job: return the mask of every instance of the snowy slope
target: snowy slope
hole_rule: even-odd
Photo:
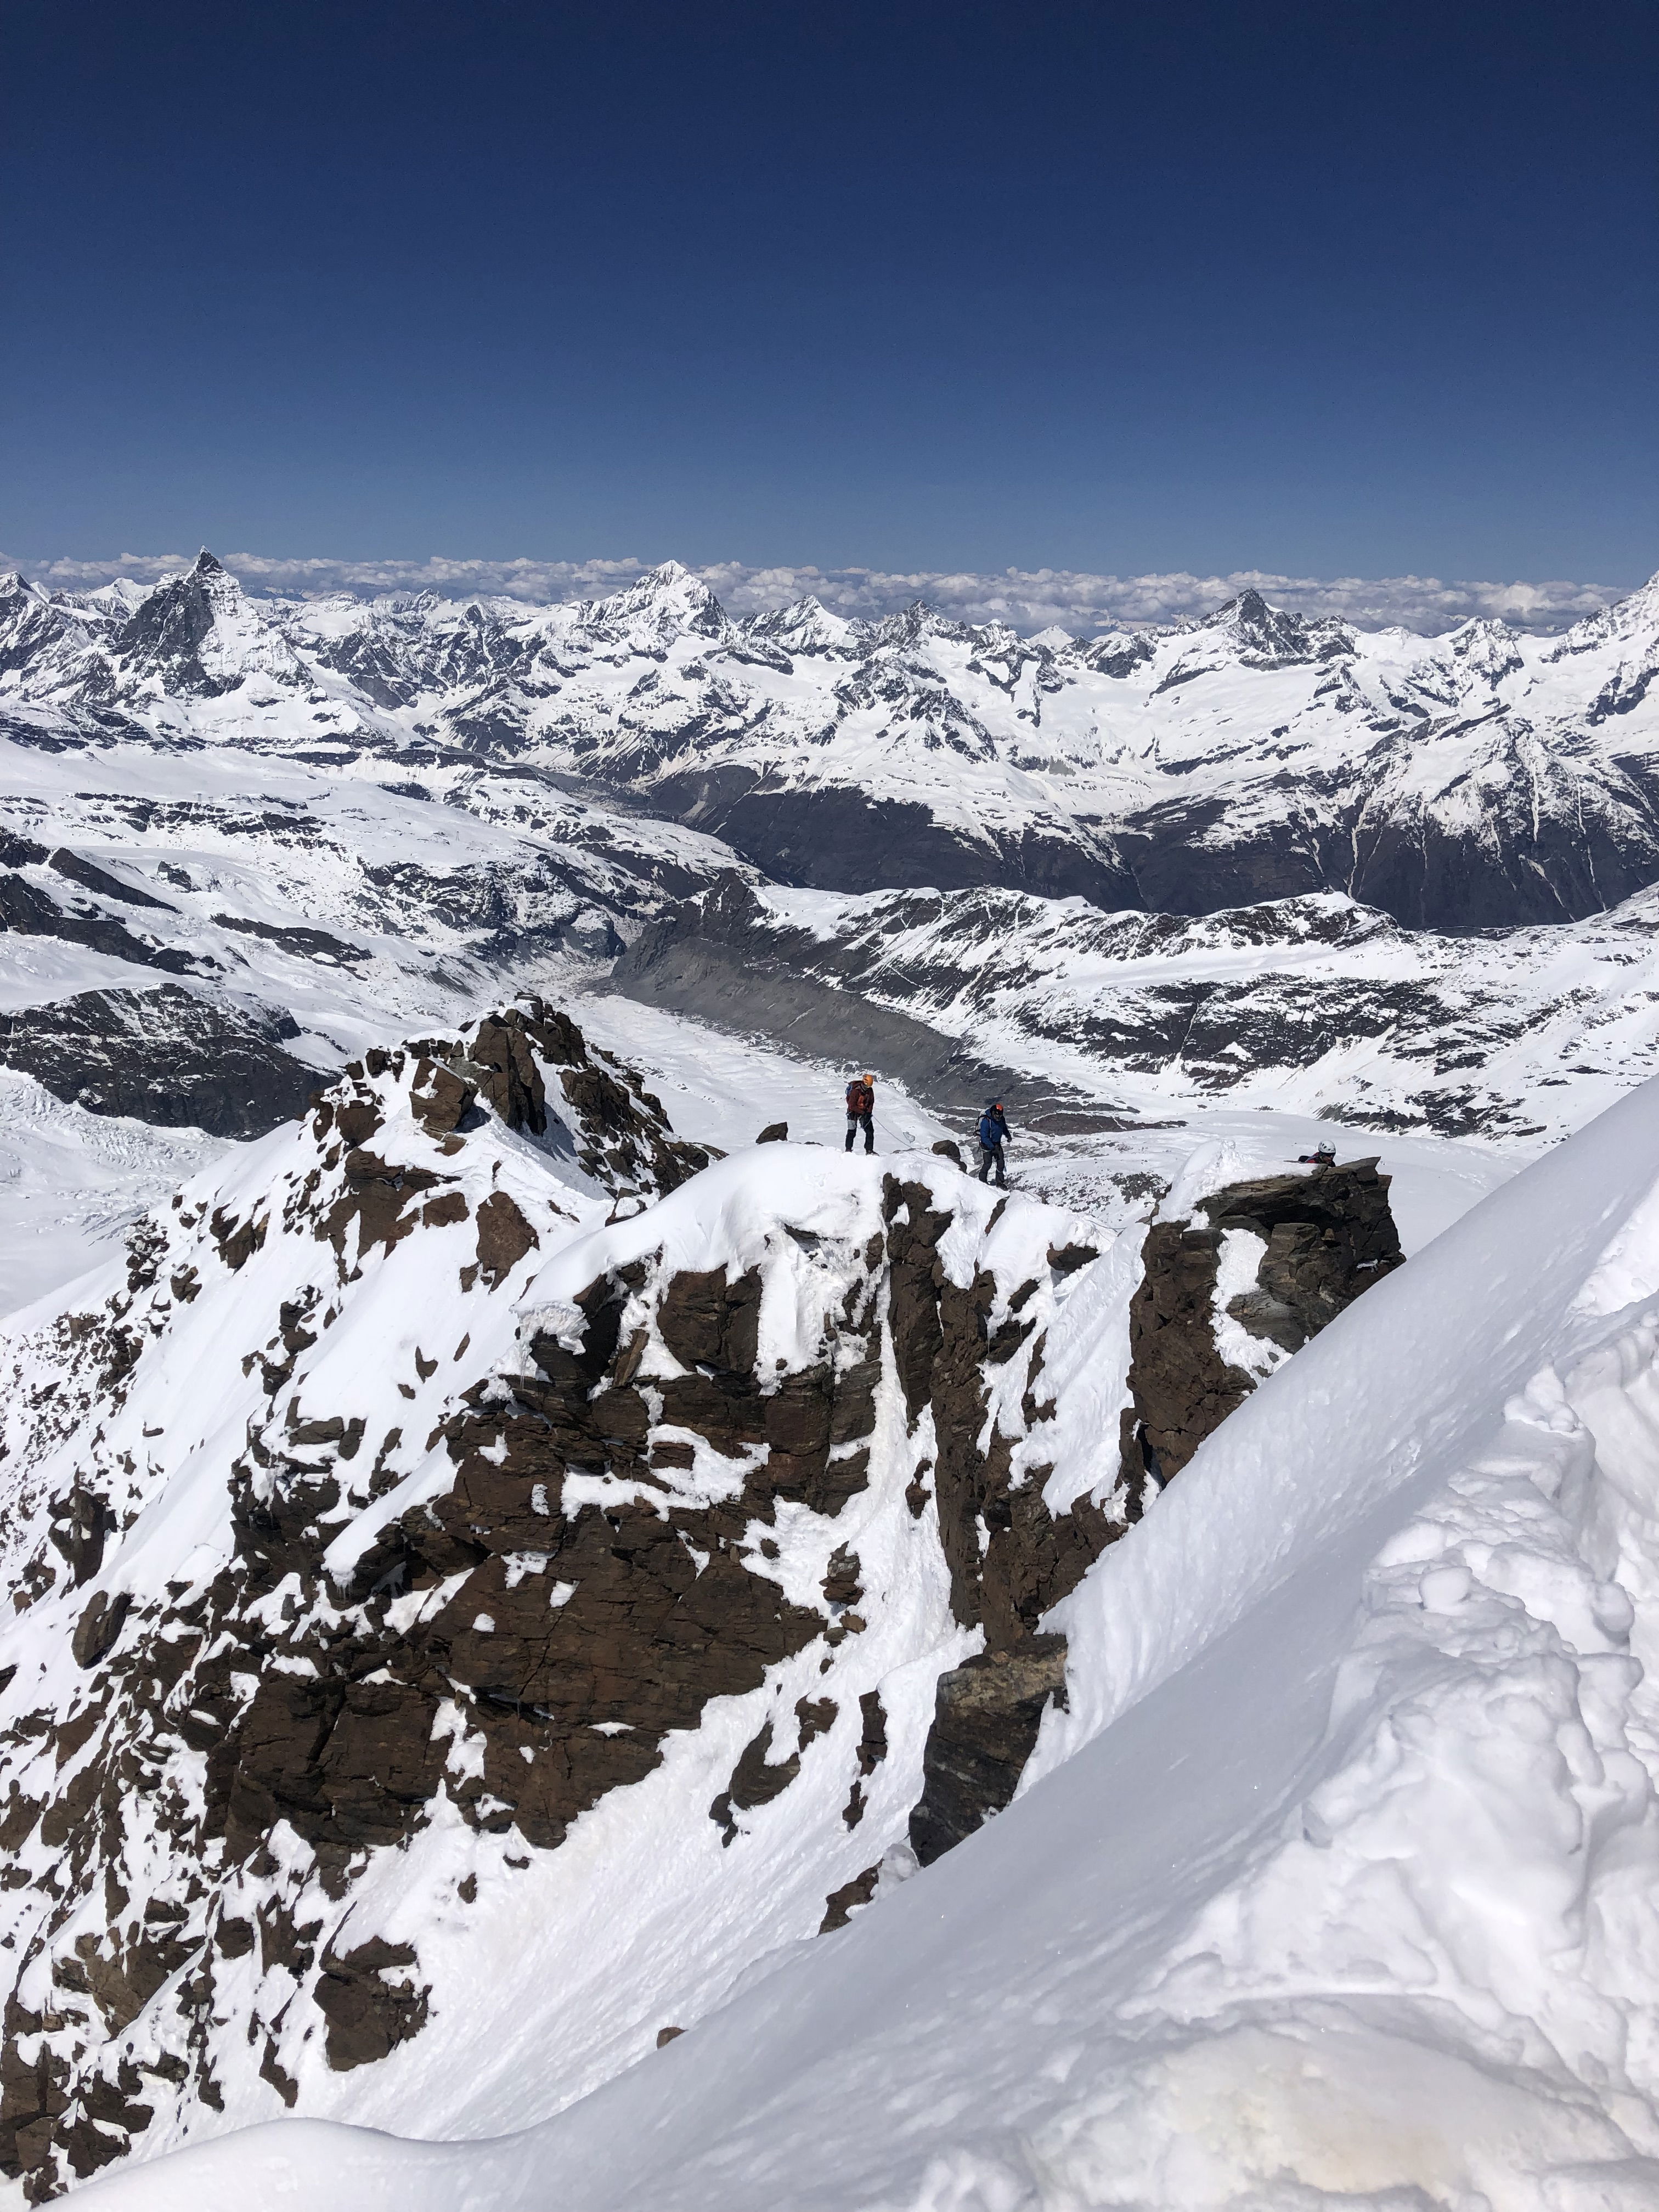
[[[229,1147],[195,1129],[161,1129],[135,1119],[96,1115],[58,1099],[32,1079],[0,1071],[0,1315],[11,1312],[95,1267],[108,1264],[112,1247],[135,1216],[167,1200],[179,1184]]]
[[[425,2147],[307,2124],[259,2130],[104,2183],[93,2199],[112,2207],[289,2208],[511,2212],[511,2208],[1445,2208],[1445,2212],[1626,2212],[1658,2199],[1659,1739],[1647,1675],[1658,1630],[1659,1093],[1644,1088],[1526,1171],[1283,1367],[1206,1446],[1152,1515],[1106,1553],[1054,1616],[1070,1636],[1067,1713],[1050,1712],[1019,1801],[957,1850],[543,2128],[496,2142]]]
[[[844,621],[812,602],[734,623],[700,581],[671,562],[605,600],[537,608],[510,601],[256,601],[206,554],[189,573],[143,592],[123,585],[77,599],[0,580],[0,712],[46,742],[143,731],[168,749],[222,744],[288,753],[337,770],[361,761],[419,769],[429,757],[535,765],[716,834],[780,879],[831,890],[995,883],[1117,906],[1190,913],[1311,890],[1338,889],[1414,925],[1497,927],[1596,913],[1652,880],[1658,867],[1659,584],[1549,640],[1474,622],[1435,640],[1301,618],[1247,593],[1204,620],[1084,641],[953,623],[921,608],[875,624]]]

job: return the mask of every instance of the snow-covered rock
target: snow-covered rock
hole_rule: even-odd
[[[1152,1510],[1047,1618],[1069,1638],[1066,1709],[1049,1708],[1021,1795],[999,1819],[826,1941],[785,1959],[672,2044],[527,2135],[416,2143],[312,2123],[260,2129],[102,2184],[91,2201],[125,2212],[191,2202],[206,2212],[447,2212],[459,2204],[526,2212],[557,2196],[599,2212],[975,2207],[1227,2212],[1372,2207],[1587,2212],[1650,2205],[1659,2193],[1659,1752],[1651,1686],[1659,1615],[1659,1091],[1649,1085],[1537,1163],[1331,1324],[1222,1425]]]
[[[1121,1382],[1097,1342],[1121,1287],[1066,1212],[988,1190],[931,1152],[878,1158],[774,1142],[714,1164],[674,1138],[640,1080],[537,1000],[452,1034],[364,1055],[306,1118],[201,1175],[131,1231],[123,1267],[15,1317],[0,1337],[0,1529],[16,1616],[0,1640],[0,1949],[9,1995],[0,2067],[0,2162],[38,2197],[116,2159],[298,2106],[420,2131],[538,2121],[692,2023],[763,1959],[835,1926],[1009,1799],[1063,1670],[1063,1646],[1036,1625],[1139,1510],[1114,1449]]]

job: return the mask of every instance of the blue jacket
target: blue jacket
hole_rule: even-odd
[[[988,1108],[982,1113],[979,1125],[979,1142],[983,1150],[991,1151],[1011,1135],[1005,1115],[1000,1108]]]

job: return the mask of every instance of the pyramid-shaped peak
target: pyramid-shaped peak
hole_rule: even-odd
[[[777,640],[795,652],[842,653],[854,648],[862,633],[862,626],[828,610],[816,594],[810,592],[782,606],[747,617],[742,626],[750,635]]]
[[[643,622],[665,642],[670,635],[684,629],[714,636],[729,627],[726,613],[706,581],[678,562],[670,560],[647,570],[618,592],[589,603],[585,618],[600,629],[624,631]]]

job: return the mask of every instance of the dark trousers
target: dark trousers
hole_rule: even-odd
[[[978,1180],[988,1182],[991,1168],[994,1164],[996,1184],[1000,1188],[1006,1188],[1006,1182],[1002,1139],[999,1139],[994,1146],[988,1147],[981,1143],[981,1162]]]
[[[865,1138],[865,1152],[872,1154],[875,1149],[872,1109],[860,1115],[848,1114],[845,1150],[848,1152],[854,1151],[857,1130],[861,1127]]]

